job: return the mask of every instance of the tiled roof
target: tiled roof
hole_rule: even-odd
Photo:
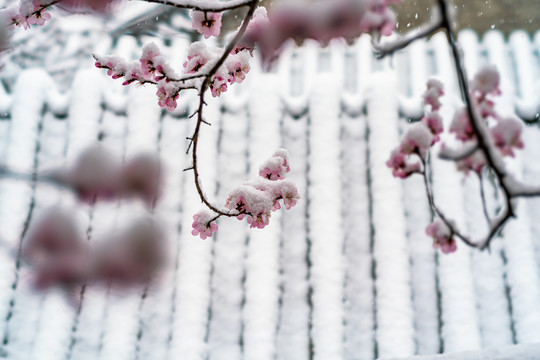
[[[10,167],[36,172],[72,160],[88,145],[99,140],[124,157],[144,149],[159,152],[167,168],[166,193],[156,212],[166,225],[170,248],[167,268],[159,282],[147,289],[86,287],[81,308],[73,307],[59,288],[36,294],[31,285],[31,270],[8,251],[0,252],[0,329],[3,353],[10,359],[295,359],[342,359],[404,358],[412,355],[480,351],[517,344],[540,343],[540,200],[520,201],[517,216],[494,241],[490,252],[472,251],[461,243],[456,254],[445,256],[435,251],[423,230],[431,217],[420,178],[394,179],[385,163],[407,121],[421,117],[420,96],[428,76],[437,75],[447,86],[443,111],[447,122],[460,103],[447,46],[442,36],[435,36],[428,42],[419,42],[384,62],[373,60],[368,37],[349,47],[334,43],[322,49],[310,43],[299,49],[288,49],[270,74],[254,67],[245,83],[208,105],[205,116],[212,124],[201,132],[201,171],[206,194],[221,205],[230,189],[253,176],[260,163],[281,145],[290,151],[292,170],[289,177],[297,183],[303,200],[292,210],[274,213],[270,226],[263,230],[249,230],[242,221],[223,219],[215,238],[204,241],[191,235],[192,215],[202,207],[195,190],[191,173],[181,171],[192,164],[185,152],[193,121],[188,120],[197,100],[192,96],[180,97],[178,110],[171,114],[160,110],[152,88],[124,88],[95,68],[80,67],[66,93],[42,69],[24,70],[9,89],[0,86],[0,159]],[[0,180],[0,235],[7,247],[17,248],[29,225],[47,207],[58,204],[72,208],[92,243],[134,216],[141,206],[130,202],[100,203],[93,208],[76,204],[72,193],[47,185],[4,179]],[[460,34],[469,73],[486,63],[496,64],[502,76],[500,108],[533,122],[540,112],[540,34],[533,40],[516,31],[506,43],[498,32],[489,32],[480,43],[473,33]],[[476,177],[455,173],[454,166],[433,157],[433,183],[436,199],[461,226],[474,234],[481,234],[483,221]],[[528,181],[539,182],[540,130],[535,122],[525,130],[526,148],[509,166]],[[99,50],[135,58],[140,51],[134,39],[122,36],[113,48]],[[178,38],[166,49],[179,66],[188,42]],[[539,344],[507,348],[502,354],[529,354],[540,353]],[[468,360],[481,352],[454,357]]]

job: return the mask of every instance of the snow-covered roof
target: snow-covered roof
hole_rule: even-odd
[[[170,244],[168,264],[159,282],[148,289],[122,289],[87,286],[81,308],[73,307],[59,288],[36,294],[30,281],[31,271],[7,250],[0,253],[0,333],[2,352],[10,359],[275,359],[352,359],[397,358],[446,353],[441,359],[520,358],[540,353],[540,200],[521,201],[517,218],[509,223],[488,252],[473,251],[462,244],[454,255],[437,254],[424,230],[431,217],[420,177],[397,181],[385,163],[408,119],[421,117],[420,95],[429,76],[436,74],[446,85],[443,110],[447,122],[460,103],[445,37],[436,35],[428,42],[418,42],[389,60],[375,61],[367,37],[350,47],[335,43],[322,49],[309,42],[304,48],[287,50],[273,71],[264,74],[255,65],[244,84],[209,103],[205,117],[213,123],[201,132],[200,165],[205,193],[221,205],[232,188],[255,175],[260,163],[282,145],[290,151],[291,177],[298,185],[303,200],[291,211],[274,213],[271,223],[265,230],[248,229],[242,221],[223,219],[215,238],[203,241],[191,235],[192,215],[202,208],[190,172],[181,171],[191,165],[185,149],[194,122],[187,119],[196,105],[194,96],[180,96],[178,109],[172,114],[160,110],[152,88],[123,87],[87,62],[78,69],[66,92],[42,69],[27,69],[17,76],[13,86],[0,88],[0,160],[12,168],[36,172],[73,160],[86,146],[98,140],[127,157],[144,149],[159,152],[167,168],[166,194],[155,211],[165,224]],[[0,236],[7,247],[17,248],[29,224],[47,207],[58,204],[73,209],[91,242],[130,219],[141,205],[129,202],[100,203],[93,208],[77,204],[71,193],[48,185],[3,179],[0,183]],[[486,62],[496,64],[502,75],[500,109],[515,113],[532,122],[540,110],[540,33],[532,41],[525,33],[515,32],[507,42],[498,32],[488,32],[480,43],[473,33],[463,32],[460,37],[469,74]],[[435,198],[461,226],[475,235],[483,221],[476,177],[456,173],[453,165],[433,158]],[[526,149],[509,165],[527,181],[537,182],[540,177],[540,130],[536,122],[525,130]],[[134,58],[141,54],[135,39],[122,36],[112,47],[99,50]],[[167,49],[179,67],[188,41],[176,38]]]

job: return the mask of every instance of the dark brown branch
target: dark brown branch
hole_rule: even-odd
[[[181,0],[176,1],[162,0],[140,0],[145,2],[161,4],[183,9],[189,9],[201,11],[220,12],[231,10],[239,8],[246,6],[251,6],[252,0],[234,0],[225,2],[209,4],[203,2],[197,3],[193,1],[187,1],[183,3]]]
[[[205,122],[203,118],[203,109],[206,104],[204,98],[205,94],[211,83],[213,76],[223,64],[245,32],[257,6],[258,0],[251,0],[243,5],[249,5],[249,9],[238,32],[228,44],[220,58],[209,71],[204,80],[201,86],[199,97],[199,104],[197,112],[197,121],[194,132],[191,138],[190,147],[192,146],[192,165],[194,174],[194,178],[197,191],[202,202],[210,209],[218,215],[216,219],[220,216],[235,217],[241,213],[235,212],[225,212],[220,210],[209,201],[204,194],[200,182],[200,176],[198,166],[198,161],[197,154],[199,135],[201,125]]]

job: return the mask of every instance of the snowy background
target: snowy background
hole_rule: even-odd
[[[373,359],[449,353],[440,359],[509,358],[537,358],[540,353],[540,230],[540,200],[520,202],[517,220],[512,221],[495,241],[489,254],[472,251],[459,243],[457,253],[446,256],[435,252],[423,229],[431,218],[420,177],[403,182],[393,178],[385,163],[403,128],[423,114],[420,99],[427,77],[437,75],[446,85],[443,112],[447,122],[460,102],[445,37],[437,35],[428,42],[417,42],[404,52],[383,61],[374,60],[367,36],[350,47],[336,41],[326,48],[308,42],[302,49],[289,45],[273,72],[264,74],[255,64],[245,83],[208,104],[207,117],[213,124],[201,133],[201,170],[205,192],[222,204],[231,188],[255,175],[260,163],[282,145],[291,153],[291,178],[297,183],[303,200],[290,213],[275,213],[270,226],[263,230],[247,229],[243,222],[224,219],[215,238],[204,241],[190,235],[192,217],[201,207],[190,173],[180,171],[190,165],[185,140],[194,124],[188,117],[197,105],[194,95],[181,95],[178,109],[170,114],[159,109],[153,88],[123,87],[92,65],[91,52],[117,54],[134,60],[140,56],[140,44],[156,40],[176,65],[180,67],[191,38],[183,14],[168,14],[163,22],[148,24],[149,19],[166,15],[139,16],[149,9],[136,6],[107,21],[74,15],[36,31],[19,31],[14,40],[17,47],[5,57],[0,90],[0,159],[9,166],[26,171],[43,170],[72,161],[84,147],[99,140],[124,157],[145,149],[159,153],[167,168],[166,193],[156,212],[166,225],[170,252],[167,267],[159,281],[148,288],[126,290],[88,286],[80,310],[72,306],[60,289],[37,293],[32,289],[30,270],[15,260],[10,252],[0,252],[0,324],[1,352],[10,359],[313,359]],[[459,34],[469,74],[486,63],[496,64],[502,75],[500,112],[515,113],[532,124],[525,131],[526,149],[509,165],[527,181],[537,182],[540,177],[540,131],[537,122],[540,105],[540,33],[513,32],[508,38],[493,30],[479,39],[472,31]],[[0,237],[16,248],[26,228],[45,208],[57,204],[71,208],[92,242],[129,220],[142,206],[134,202],[100,203],[94,208],[77,204],[72,194],[46,185],[4,180],[0,181]],[[479,203],[477,179],[456,173],[453,165],[433,159],[435,197],[468,232],[480,231],[483,218]],[[152,37],[156,34],[176,33],[164,41]]]

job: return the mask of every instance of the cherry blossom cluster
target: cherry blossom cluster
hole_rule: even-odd
[[[235,216],[239,221],[245,218],[250,227],[262,229],[270,223],[271,212],[279,210],[282,205],[288,210],[295,206],[300,198],[295,184],[285,178],[285,174],[289,172],[288,153],[285,149],[279,149],[273,155],[261,165],[258,178],[239,186],[231,191],[224,206],[229,212],[213,215],[209,210],[202,210],[193,216],[192,233],[195,236],[199,235],[203,240],[210,236],[219,229],[215,221],[221,216]]]
[[[58,285],[70,288],[88,281],[108,283],[112,282],[126,286],[144,283],[152,280],[163,265],[165,257],[165,239],[161,224],[151,216],[142,217],[125,228],[110,234],[104,240],[88,242],[74,218],[72,213],[67,210],[59,208],[53,208],[48,210],[30,226],[28,234],[23,241],[21,256],[23,261],[35,270],[35,284],[37,288],[42,289]]]
[[[117,56],[103,56],[94,55],[96,61],[95,66],[107,70],[107,74],[114,79],[124,78],[123,86],[134,83],[141,84],[151,83],[157,86],[158,105],[172,112],[177,106],[177,102],[181,89],[200,89],[204,76],[215,64],[217,60],[224,51],[216,47],[210,46],[203,42],[193,42],[188,49],[186,60],[183,64],[183,74],[179,75],[168,63],[154,42],[144,45],[142,55],[138,61],[128,62]],[[250,70],[250,55],[246,50],[229,56],[212,77],[209,87],[213,96],[217,97],[227,90],[229,85],[242,82]]]
[[[442,119],[439,113],[441,105],[440,97],[444,94],[443,86],[438,80],[430,79],[424,97],[426,112],[421,121],[409,127],[399,146],[393,150],[387,164],[395,177],[406,178],[415,173],[419,173],[424,176],[429,199],[436,214],[440,217],[427,227],[426,233],[434,239],[434,247],[440,248],[443,253],[449,253],[455,251],[457,247],[454,239],[455,227],[452,222],[444,217],[433,203],[433,197],[428,186],[427,174],[425,169],[430,148],[440,139],[440,135],[443,131]],[[487,66],[479,71],[471,82],[470,91],[470,96],[473,102],[473,109],[479,117],[482,125],[487,129],[488,139],[500,157],[508,156],[513,157],[515,149],[522,149],[524,145],[521,137],[522,129],[522,124],[517,118],[498,115],[493,97],[501,94],[499,87],[499,74],[495,67]],[[462,151],[463,156],[446,156],[456,162],[457,169],[467,174],[472,171],[481,177],[483,169],[487,166],[486,149],[477,145],[477,136],[469,117],[469,109],[465,107],[456,112],[448,129],[466,151]],[[441,154],[450,152],[446,144],[441,144]]]
[[[129,158],[124,165],[102,145],[96,144],[83,151],[73,165],[66,168],[54,170],[50,176],[53,181],[73,190],[81,201],[92,203],[101,200],[108,200],[116,198],[138,198],[144,201],[149,207],[153,206],[162,193],[163,175],[163,170],[161,162],[154,154],[142,153]]]
[[[524,145],[521,137],[522,131],[522,124],[520,120],[511,116],[501,116],[495,110],[495,104],[492,97],[502,94],[499,88],[499,74],[495,67],[490,66],[483,69],[477,73],[471,85],[471,96],[474,101],[474,106],[484,125],[488,128],[491,139],[495,148],[499,151],[500,155],[514,157],[514,149],[522,149]],[[466,108],[462,108],[456,112],[449,129],[450,133],[454,133],[456,138],[465,145],[476,143],[476,137]],[[486,160],[482,150],[478,149],[470,155],[461,160],[456,163],[459,170],[466,173],[473,171],[479,174],[486,164]]]
[[[440,140],[440,135],[443,131],[442,119],[439,112],[441,106],[440,97],[444,95],[443,83],[435,79],[430,79],[427,84],[427,89],[424,95],[424,103],[427,109],[425,115],[420,122],[414,124],[408,128],[398,147],[392,151],[390,159],[386,163],[392,170],[393,176],[401,178],[406,178],[415,173],[421,173],[423,170],[422,162],[425,163],[430,147]],[[419,157],[421,161],[415,160],[415,155]]]

